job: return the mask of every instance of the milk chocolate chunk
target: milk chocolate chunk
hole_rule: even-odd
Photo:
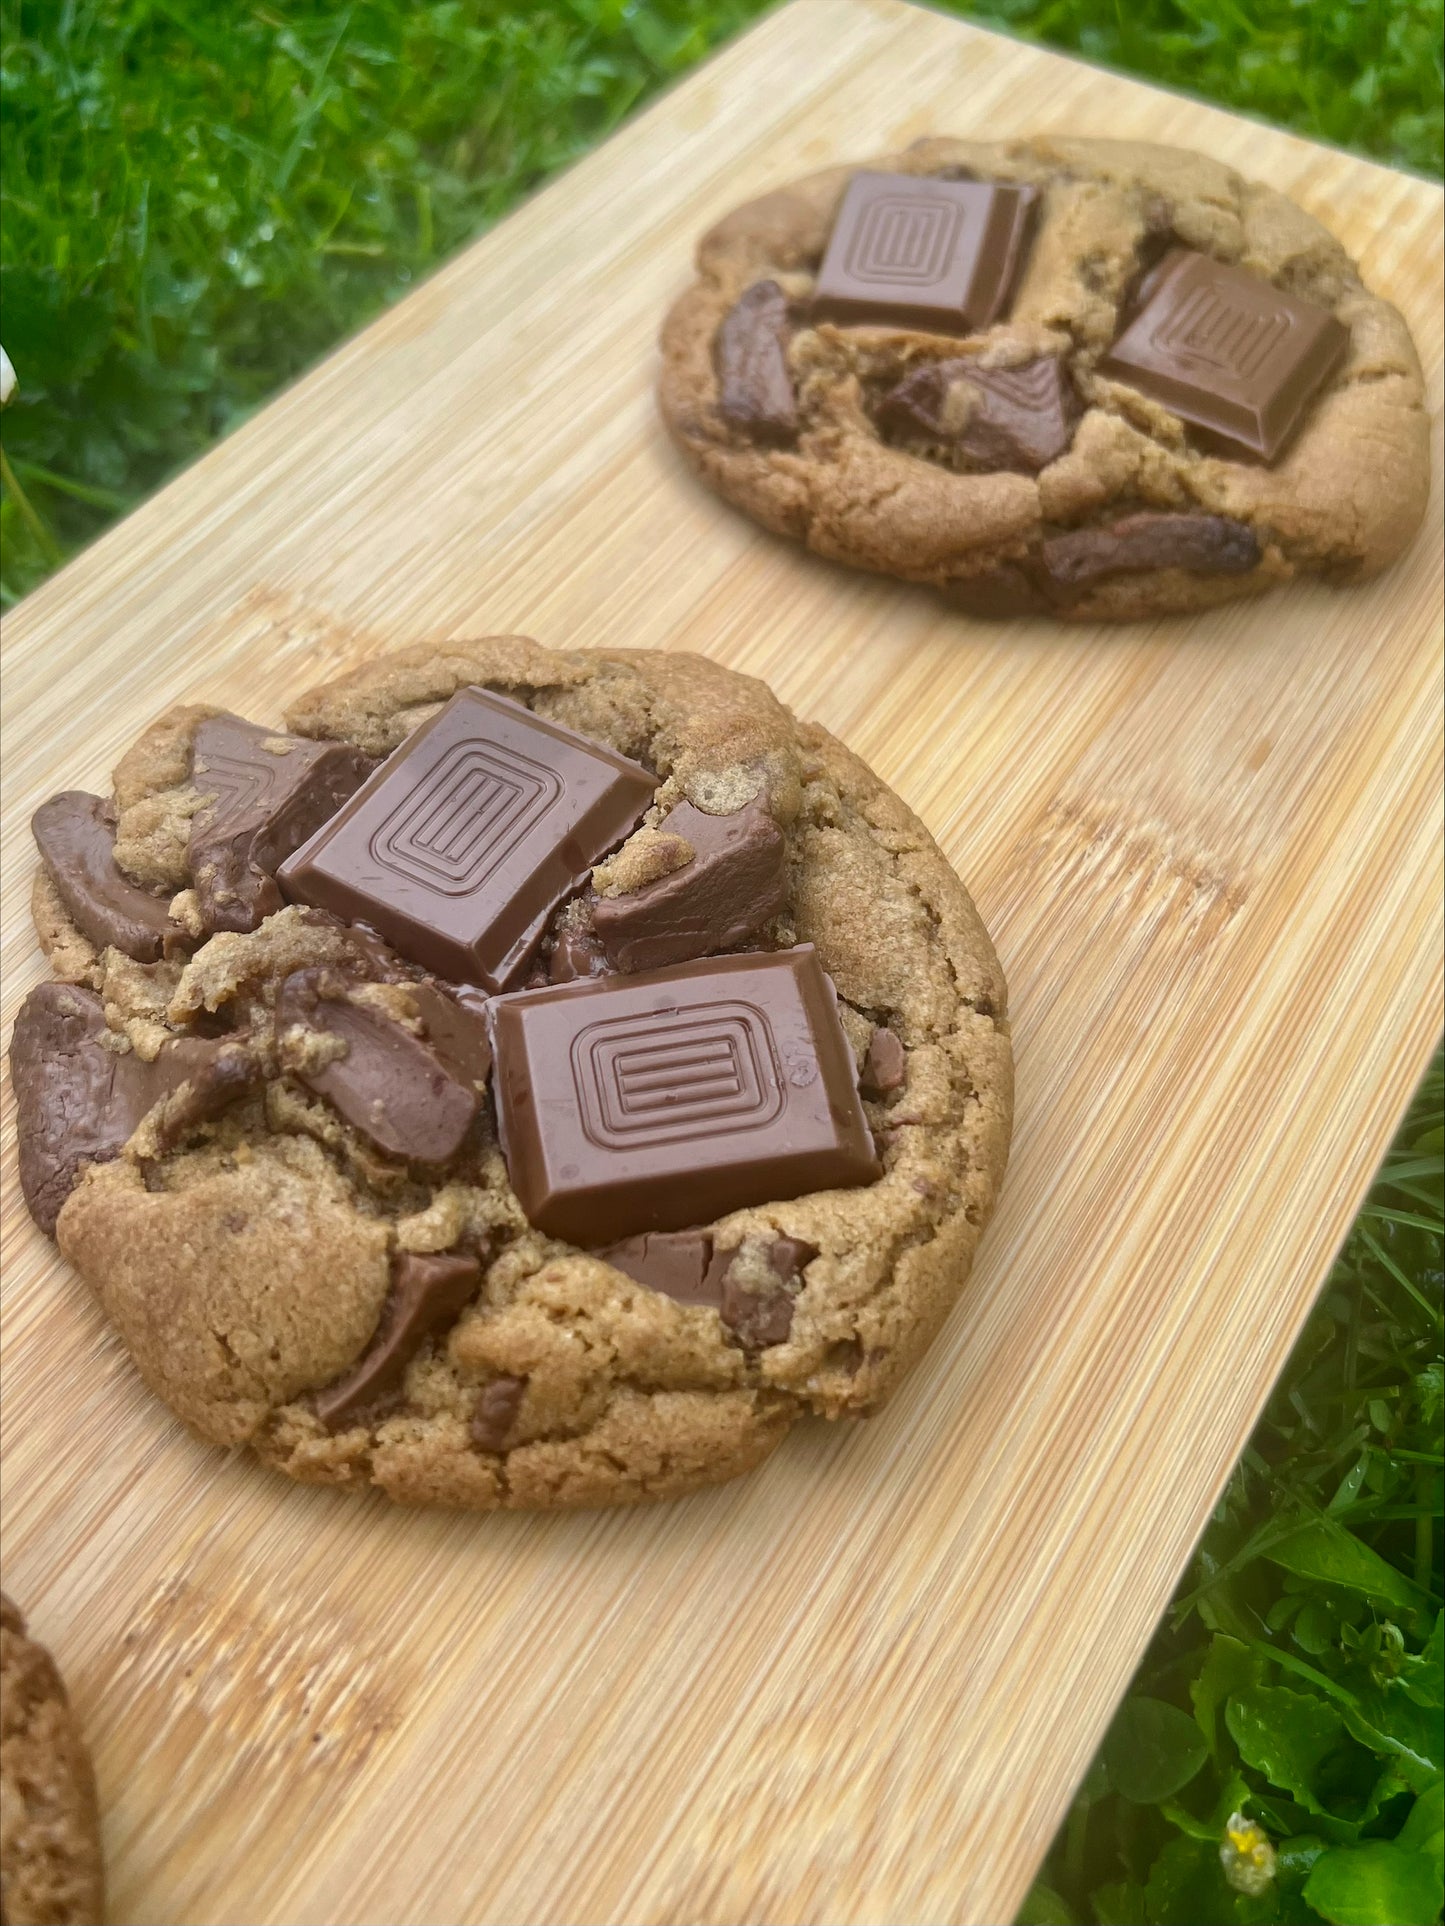
[[[1080,411],[1079,400],[1058,358],[1042,355],[1014,368],[984,368],[973,359],[961,357],[917,366],[888,392],[879,406],[879,425],[895,441],[920,441],[957,450],[974,471],[1036,473],[1068,450]]]
[[[250,932],[283,904],[274,876],[279,863],[313,834],[356,789],[375,764],[350,744],[321,742],[270,732],[228,713],[203,719],[194,733],[192,780],[198,792],[215,797],[192,818],[188,858],[202,919],[208,931]]]
[[[231,1066],[237,1047],[227,1040],[178,1037],[164,1044],[154,1062],[145,1062],[132,1051],[118,1052],[101,1041],[107,1034],[102,999],[92,991],[52,982],[39,985],[26,998],[17,1015],[9,1054],[17,1106],[18,1161],[22,1193],[34,1221],[49,1234],[84,1165],[114,1160],[154,1105],[185,1086],[197,1093],[185,1114],[178,1112],[170,1143],[244,1093],[252,1080],[238,1081]]]
[[[114,855],[115,829],[109,806],[99,797],[71,790],[52,797],[35,812],[31,825],[40,856],[68,914],[82,934],[99,948],[114,946],[141,963],[159,960],[167,940],[181,934],[168,915],[168,897],[154,894],[131,880],[117,866]]]
[[[1318,395],[1346,357],[1350,333],[1325,307],[1277,288],[1258,275],[1186,249],[1174,249],[1146,279],[1141,306],[1098,366],[1102,373],[1157,400],[1195,430],[1204,445],[1236,458],[1274,462],[1299,430]]]
[[[731,1259],[731,1251],[715,1256],[712,1237],[701,1229],[670,1232],[654,1232],[624,1240],[600,1253],[606,1262],[642,1284],[686,1304],[719,1305],[722,1277]]]
[[[444,1164],[457,1154],[479,1110],[480,1097],[474,1076],[463,1074],[454,1061],[372,1006],[353,1000],[349,980],[335,970],[308,968],[287,976],[276,997],[275,1025],[284,1065],[307,1087],[333,1105],[342,1117],[385,1154],[430,1165]]]
[[[306,844],[282,864],[278,876],[284,895],[372,925],[396,951],[439,976],[497,991],[523,979],[549,919],[563,899],[577,890],[593,864],[629,834],[652,799],[656,780],[648,771],[606,747],[480,688],[464,688],[397,750]]]
[[[860,1076],[860,1087],[865,1095],[874,1098],[881,1098],[900,1088],[906,1080],[907,1058],[903,1044],[891,1029],[879,1025],[873,1030]]]
[[[168,1154],[199,1126],[218,1119],[232,1104],[260,1087],[264,1080],[264,1066],[252,1051],[236,1041],[178,1039],[175,1043],[163,1045],[158,1062],[166,1062],[168,1052],[172,1053],[166,1068],[175,1070],[188,1063],[184,1082],[166,1097],[155,1126],[154,1148],[158,1155]]]
[[[989,326],[1007,311],[1028,247],[1038,196],[1033,187],[864,171],[855,174],[843,198],[817,280],[812,306],[812,318],[848,324],[871,324],[959,335]]]
[[[479,1259],[464,1254],[424,1255],[401,1253],[394,1258],[391,1286],[373,1342],[352,1370],[313,1396],[313,1408],[325,1428],[335,1432],[362,1412],[392,1397],[399,1388],[406,1368],[424,1340],[453,1322],[476,1293],[482,1279]]]
[[[685,801],[673,810],[660,827],[685,839],[694,848],[694,857],[681,868],[631,893],[597,898],[592,909],[593,922],[609,963],[625,972],[657,969],[732,948],[752,937],[787,905],[785,837],[758,801],[726,816],[709,816]]]
[[[781,442],[792,439],[798,428],[796,400],[787,354],[791,330],[787,298],[774,280],[763,280],[748,288],[723,319],[714,341],[714,359],[719,387],[719,411],[727,422],[755,440]]]
[[[528,1380],[514,1376],[502,1376],[491,1381],[478,1394],[469,1426],[471,1441],[477,1450],[494,1454],[501,1452],[518,1416]]]
[[[1247,525],[1228,518],[1205,514],[1139,512],[1100,528],[1083,528],[1046,539],[1042,547],[1043,566],[1049,585],[1066,593],[1112,574],[1178,568],[1205,574],[1244,574],[1260,562],[1259,540]]]
[[[407,986],[424,1030],[426,1042],[461,1079],[479,1091],[485,1087],[491,1070],[492,1054],[484,1001],[465,997],[433,983],[418,983]]]
[[[593,1249],[649,1232],[683,1229],[740,1207],[874,1181],[881,1172],[858,1098],[854,1061],[839,1020],[835,993],[811,945],[782,952],[732,955],[627,977],[612,977],[503,996],[492,1006],[499,1125],[511,1182],[530,1222],[554,1236]]]
[[[777,1282],[762,1290],[748,1288],[739,1277],[736,1257],[722,1278],[720,1309],[722,1319],[746,1349],[755,1350],[785,1342],[790,1335],[795,1305],[795,1292],[787,1287],[798,1281],[805,1266],[819,1254],[816,1246],[795,1238],[780,1235],[767,1249],[767,1263]]]

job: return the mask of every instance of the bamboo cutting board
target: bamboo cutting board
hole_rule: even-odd
[[[999,1922],[1011,1917],[1283,1358],[1440,1030],[1439,516],[1389,576],[1352,594],[1301,586],[1254,605],[1113,632],[969,623],[921,593],[833,570],[760,533],[691,482],[652,415],[653,334],[701,229],[735,202],[803,170],[938,132],[1078,131],[1192,143],[1294,194],[1330,224],[1410,319],[1439,394],[1440,193],[1426,184],[887,0],[795,0],[437,276],[39,592],[8,624],[4,952],[6,1017],[42,968],[26,918],[30,808],[56,787],[97,786],[140,723],[172,698],[206,698],[270,719],[296,691],[374,649],[435,635],[523,629],[550,643],[690,647],[757,674],[865,755],[926,819],[976,893],[1013,985],[1020,1125],[1002,1207],[960,1308],[902,1396],[868,1427],[802,1428],[752,1480],[658,1511],[544,1517],[427,1515],[291,1484],[194,1442],[145,1393],[86,1295],[7,1190],[4,1349],[6,1580],[60,1656],[97,1755],[116,1920],[153,1922]]]

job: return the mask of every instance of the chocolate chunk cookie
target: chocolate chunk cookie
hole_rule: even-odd
[[[697,279],[671,311],[662,334],[661,408],[672,434],[706,482],[767,527],[839,562],[935,586],[957,607],[988,616],[1043,612],[1068,620],[1122,619],[1207,607],[1304,573],[1347,583],[1380,571],[1404,550],[1422,519],[1428,487],[1428,428],[1418,356],[1400,314],[1369,291],[1334,237],[1285,197],[1202,155],[1141,143],[1040,139],[994,144],[925,138],[900,154],[812,175],[735,210],[701,240]]]
[[[901,1379],[957,1298],[1002,1176],[1011,1118],[1011,1063],[999,962],[966,893],[923,827],[866,767],[819,727],[800,723],[759,683],[692,656],[648,652],[562,653],[508,636],[430,646],[374,662],[298,701],[283,726],[178,707],[152,725],[116,770],[114,799],[91,799],[77,882],[54,838],[42,846],[35,923],[57,974],[21,1006],[12,1048],[25,1198],[103,1303],[149,1383],[193,1429],[305,1480],[380,1487],[399,1500],[488,1508],[625,1502],[680,1493],[751,1468],[803,1417],[869,1413]],[[80,919],[98,875],[108,902],[139,891],[167,920],[159,950],[148,916]],[[238,766],[279,776],[217,784],[218,747]]]
[[[94,1781],[88,1756],[75,1724],[63,1683],[48,1652],[27,1636],[24,1618],[9,1599],[0,1594],[0,1916],[7,1926],[100,1926],[104,1905],[102,1863]]]

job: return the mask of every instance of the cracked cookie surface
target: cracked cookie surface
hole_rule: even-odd
[[[1418,356],[1401,315],[1368,290],[1337,240],[1286,197],[1200,154],[1143,143],[1042,139],[993,144],[928,138],[900,153],[810,175],[735,210],[700,241],[697,279],[673,307],[662,332],[661,409],[671,433],[705,482],[765,526],[839,562],[933,586],[960,608],[989,616],[1043,611],[1068,620],[1126,619],[1207,607],[1303,574],[1349,583],[1388,566],[1418,529],[1428,490],[1428,428]],[[1334,318],[1347,338],[1295,435],[1273,463],[1226,457],[1166,406],[1102,366],[1163,260],[1177,249],[1240,269]],[[930,334],[915,326],[837,325],[812,314],[813,295],[835,217],[850,183],[860,171],[1013,184],[1038,192],[1035,232],[1005,317],[967,334]]]
[[[8,1926],[99,1926],[104,1904],[100,1839],[94,1782],[88,1754],[76,1726],[63,1683],[49,1653],[27,1635],[24,1617],[9,1599],[0,1594],[0,1913]]]
[[[35,892],[36,927],[58,976],[22,1009],[14,1049],[101,1087],[130,1106],[87,1162],[55,1148],[34,1189],[53,1208],[56,1240],[99,1297],[151,1387],[195,1430],[304,1480],[380,1487],[398,1500],[485,1508],[617,1503],[676,1494],[747,1471],[803,1416],[865,1414],[882,1403],[926,1345],[960,1292],[1007,1159],[1012,1076],[1003,979],[992,945],[962,885],[920,823],[869,769],[818,726],[797,722],[764,685],[694,656],[648,652],[552,652],[518,636],[428,645],[373,662],[299,700],[284,719],[290,738],[345,745],[362,760],[388,757],[462,689],[485,688],[646,768],[656,785],[640,824],[551,918],[527,980],[561,982],[607,970],[623,939],[587,906],[704,934],[709,950],[814,948],[833,985],[883,1174],[871,1182],[738,1210],[689,1232],[583,1251],[529,1225],[509,1179],[487,1072],[465,1005],[363,927],[293,902],[244,929],[205,931],[189,863],[201,803],[194,744],[213,711],[177,707],[146,731],[115,772],[114,859],[124,883],[168,899],[173,928],[158,959],[143,963],[79,930],[44,869]],[[436,1055],[447,1099],[424,1162],[395,1112],[369,1103],[371,1033],[388,1035],[398,1057]],[[747,884],[750,915],[709,880],[726,860]],[[698,818],[730,818],[721,842]],[[337,1079],[337,1025],[351,1041]]]

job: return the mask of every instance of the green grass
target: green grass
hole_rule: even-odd
[[[1121,1926],[1219,1926],[1219,1922],[1358,1922],[1360,1926],[1428,1926],[1440,1913],[1445,1679],[1442,1667],[1442,1270],[1445,1266],[1445,1068],[1437,1057],[1077,1799],[1020,1921],[1036,1926],[1072,1921]],[[1253,1897],[1229,1885],[1220,1854],[1230,1816],[1240,1811],[1263,1831],[1277,1853],[1273,1878]]]
[[[0,0],[0,333],[21,375],[21,399],[5,413],[0,592],[8,603],[528,191],[605,135],[628,111],[761,10],[756,0],[554,0],[529,8],[472,1]],[[1442,1071],[1437,1061],[1021,1917],[1038,1922],[1418,1922],[1436,1917],[1440,1887],[1441,1513]],[[1441,0],[987,0],[972,16],[1430,174],[1442,169]],[[1255,1897],[1228,1883],[1219,1850],[1238,1810],[1278,1849],[1271,1876]]]
[[[480,0],[272,0],[0,0],[0,332],[20,374],[21,395],[5,416],[0,595],[9,603],[469,237],[610,130],[632,108],[762,10],[757,0],[548,0],[530,7]],[[1441,0],[984,0],[972,16],[1396,161],[1437,173],[1441,165]]]

